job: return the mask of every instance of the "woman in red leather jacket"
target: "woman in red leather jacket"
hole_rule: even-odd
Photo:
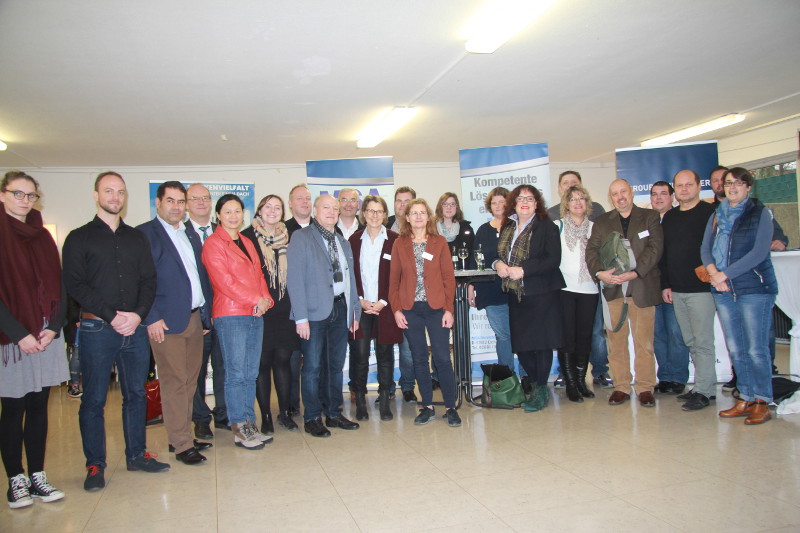
[[[229,420],[236,445],[248,449],[260,449],[273,438],[260,433],[255,425],[254,400],[261,352],[263,331],[263,315],[273,304],[260,265],[256,249],[250,240],[242,236],[238,231],[243,221],[244,206],[240,198],[232,194],[225,194],[216,203],[216,212],[219,223],[216,230],[204,243],[202,259],[210,278],[214,292],[212,314],[225,366],[225,396]]]

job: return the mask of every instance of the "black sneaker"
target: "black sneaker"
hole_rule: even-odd
[[[321,418],[316,418],[304,423],[304,428],[305,432],[310,434],[315,437],[326,438],[331,436],[331,432],[326,428],[322,422]]]
[[[78,398],[82,397],[83,393],[79,385],[77,383],[68,385],[67,396],[71,398]]]
[[[696,392],[692,389],[687,392],[676,397],[677,401],[682,402],[688,401],[696,394],[701,394]],[[711,395],[706,397],[711,401],[716,400],[716,395]]]
[[[33,504],[33,500],[30,495],[28,478],[22,473],[9,479],[9,488],[7,492],[7,499],[9,507],[13,509],[21,508],[29,506]]]
[[[690,399],[685,402],[682,407],[682,410],[687,411],[697,411],[709,406],[710,402],[708,398],[704,395],[700,393],[693,393]]]
[[[728,382],[722,385],[722,390],[729,391],[731,391],[735,389],[737,384],[737,377],[734,375],[732,379]]]
[[[105,487],[104,472],[104,468],[97,465],[92,465],[87,467],[87,476],[84,483],[84,491],[93,492],[103,489]]]
[[[593,382],[595,385],[599,385],[604,388],[613,387],[613,380],[609,377],[607,373],[603,373],[593,378]]]
[[[29,490],[31,497],[41,499],[41,501],[47,503],[59,500],[64,498],[64,492],[54,487],[48,482],[44,471],[32,473],[29,482]]]
[[[145,453],[131,460],[127,461],[127,471],[141,471],[151,473],[157,473],[164,472],[170,469],[170,465],[156,460],[157,454],[150,452],[145,452]]]
[[[443,418],[446,418],[449,426],[452,427],[460,427],[462,422],[455,408],[449,408],[446,412]]]
[[[562,374],[560,373],[559,372],[558,376],[554,382],[553,385],[554,388],[565,388],[565,382]]]
[[[407,391],[403,391],[403,401],[406,403],[417,403],[418,399],[413,390],[409,390]]]
[[[428,423],[435,418],[435,411],[433,407],[423,407],[415,418],[413,423],[416,425],[423,425]]]

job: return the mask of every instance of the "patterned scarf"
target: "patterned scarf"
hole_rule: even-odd
[[[312,218],[312,223],[328,243],[329,254],[332,267],[334,272],[333,279],[334,283],[343,282],[343,275],[339,259],[336,237],[335,233],[327,230],[314,218]]]
[[[575,247],[579,245],[579,257],[580,267],[578,277],[578,282],[580,283],[593,281],[588,269],[585,259],[585,252],[590,230],[591,223],[586,216],[581,224],[577,225],[570,216],[562,218],[564,238],[567,247],[571,252],[575,252]]]
[[[455,221],[454,221],[449,229],[445,225],[443,221],[436,221],[437,230],[440,235],[444,237],[448,243],[452,243],[456,238],[460,231],[460,223]]]
[[[524,228],[511,246],[518,223],[515,215],[512,216],[501,232],[498,244],[498,255],[509,267],[514,266],[520,266],[523,260],[528,259],[530,251],[530,238],[533,227],[536,222],[535,218]],[[524,288],[523,280],[513,280],[505,277],[502,281],[502,290],[507,293],[511,292],[517,296],[517,301],[520,302],[525,293]],[[507,256],[508,261],[504,261]]]
[[[258,215],[252,220],[252,225],[258,238],[257,240],[264,258],[264,265],[267,270],[269,278],[269,285],[273,288],[278,288],[279,294],[278,300],[282,300],[286,290],[287,268],[287,258],[286,254],[288,239],[289,241],[288,232],[283,222],[279,222],[275,225],[274,232],[269,232]]]
[[[750,199],[747,198],[734,207],[731,207],[728,199],[723,200],[717,208],[716,218],[716,234],[713,242],[712,251],[712,256],[715,261],[715,265],[718,270],[723,270],[728,267],[728,256],[730,236],[735,221],[743,212]]]

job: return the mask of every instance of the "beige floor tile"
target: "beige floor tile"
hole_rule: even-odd
[[[370,493],[387,486],[400,490],[416,490],[417,485],[441,482],[448,480],[444,473],[419,454],[407,455],[394,457],[387,454],[377,458],[350,459],[343,461],[324,464],[325,471],[336,490],[341,496]]]
[[[218,531],[224,533],[238,533],[242,531],[275,532],[303,532],[318,533],[359,532],[358,528],[346,506],[339,497],[307,500],[288,503],[274,503],[263,497],[258,503],[254,502],[248,509],[238,510],[227,510],[223,504],[218,517]]]
[[[461,524],[426,530],[423,530],[429,533],[509,533],[515,530],[499,519],[491,519],[489,520],[483,520],[466,524]]]

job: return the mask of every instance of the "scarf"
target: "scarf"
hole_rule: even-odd
[[[24,223],[6,213],[0,207],[0,300],[9,310],[12,316],[30,333],[37,336],[44,326],[44,319],[51,320],[60,308],[61,294],[61,274],[59,252],[50,234],[43,226],[41,214],[36,208],[31,210]],[[22,353],[6,334],[0,331],[0,342],[3,346],[2,360],[5,367],[14,353],[13,361],[21,360]]]
[[[278,300],[282,300],[286,292],[287,269],[287,255],[288,231],[283,222],[278,222],[275,226],[274,231],[270,232],[264,225],[260,217],[256,216],[252,222],[255,234],[264,259],[264,265],[267,270],[270,287],[278,289]]]
[[[516,214],[507,220],[511,221],[502,230],[498,243],[498,255],[502,261],[508,256],[508,260],[506,263],[509,267],[514,266],[520,266],[523,261],[528,259],[530,252],[530,238],[534,224],[536,221],[535,216],[521,232],[514,242],[512,248],[511,244],[513,240],[517,225]],[[513,280],[505,277],[502,281],[502,290],[507,293],[510,292],[516,295],[518,303],[525,294],[523,280]]]
[[[455,221],[451,225],[450,229],[447,229],[443,221],[437,221],[436,224],[437,230],[441,236],[445,238],[448,243],[452,243],[456,238],[460,231],[460,223]]]
[[[578,283],[589,282],[593,282],[591,275],[589,273],[585,258],[585,252],[590,230],[591,223],[586,216],[581,224],[577,225],[569,215],[562,219],[564,239],[566,246],[571,252],[575,252],[575,247],[579,246],[579,266]]]
[[[713,244],[712,251],[712,256],[718,270],[723,270],[728,267],[728,255],[731,231],[735,222],[743,212],[745,207],[750,202],[749,197],[732,208],[728,199],[723,200],[718,206],[716,214],[716,233]]]
[[[339,257],[335,233],[327,230],[314,218],[312,218],[312,223],[322,235],[324,239],[328,242],[329,256],[334,273],[333,278],[334,283],[342,282],[344,278],[339,260]]]

